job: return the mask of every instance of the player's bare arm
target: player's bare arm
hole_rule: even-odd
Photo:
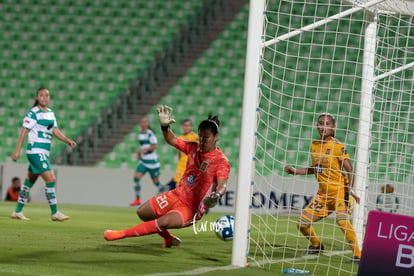
[[[359,196],[356,195],[354,189],[353,191],[354,183],[354,175],[353,168],[352,164],[349,159],[344,159],[341,165],[342,168],[347,172],[347,176],[349,181],[348,187],[347,187],[351,195],[359,205],[360,202],[360,200]]]
[[[13,161],[17,161],[19,159],[22,145],[26,136],[28,132],[29,131],[25,128],[22,128],[20,132],[18,140],[16,146],[15,150],[12,155],[12,157],[11,157]]]
[[[227,186],[227,179],[218,179],[217,182],[216,192],[218,192],[222,197],[225,194]]]
[[[167,129],[163,129],[162,127],[162,130],[163,136],[166,142],[172,146],[176,147],[175,146],[175,143],[177,138],[173,131],[169,128]]]
[[[208,208],[212,208],[216,206],[220,198],[225,194],[226,190],[227,183],[227,179],[218,179],[217,181],[217,185],[215,191],[214,191],[209,195],[211,196],[206,197],[203,202],[206,207]]]
[[[64,142],[69,145],[69,146],[73,148],[76,147],[76,142],[66,137],[58,128],[54,128],[53,131],[53,135],[57,138],[63,142]]]
[[[285,172],[289,174],[296,175],[304,175],[313,174],[315,173],[315,169],[312,167],[297,169],[294,168],[289,166],[285,166],[284,169]]]

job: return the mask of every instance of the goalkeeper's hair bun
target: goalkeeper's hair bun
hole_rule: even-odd
[[[213,134],[217,134],[221,123],[218,118],[218,115],[214,115],[214,116],[210,113],[209,112],[208,118],[200,123],[198,129],[209,129],[211,130]]]

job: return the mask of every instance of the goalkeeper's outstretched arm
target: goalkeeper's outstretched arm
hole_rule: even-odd
[[[163,135],[164,138],[167,143],[175,147],[176,138],[177,138],[170,128],[170,124],[175,123],[175,121],[172,117],[172,113],[173,109],[171,107],[165,106],[159,106],[157,109],[160,124]]]
[[[165,128],[161,127],[161,128],[163,135],[164,138],[167,143],[175,147],[175,143],[176,139],[177,138],[173,132],[169,127],[167,128]]]

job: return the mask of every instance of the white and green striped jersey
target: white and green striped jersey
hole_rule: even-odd
[[[27,153],[30,154],[43,153],[49,155],[53,133],[53,129],[58,127],[54,112],[48,107],[46,111],[42,111],[39,107],[35,106],[36,107],[31,108],[23,120],[23,127],[29,130],[28,136]]]
[[[156,151],[157,150],[152,150],[154,151],[149,151],[142,154],[141,153],[141,158],[140,162],[145,166],[150,169],[158,168],[161,166],[160,165]],[[141,149],[145,149],[149,148],[152,144],[157,144],[157,139],[153,132],[149,129],[145,132],[140,132],[138,137]]]

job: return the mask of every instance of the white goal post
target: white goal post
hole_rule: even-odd
[[[355,169],[355,189],[361,198],[361,205],[354,204],[353,223],[360,244],[362,245],[366,214],[372,207],[372,195],[367,195],[369,184],[383,185],[384,174],[389,182],[397,185],[403,181],[407,186],[400,188],[401,197],[405,193],[411,193],[414,186],[414,175],[406,167],[409,158],[413,158],[414,140],[409,140],[414,131],[414,119],[410,113],[414,111],[414,97],[409,93],[414,93],[414,77],[411,71],[414,66],[414,46],[406,42],[414,32],[414,27],[410,27],[414,13],[414,1],[391,0],[319,1],[304,0],[300,1],[250,0],[247,51],[245,74],[241,137],[236,195],[235,227],[232,254],[232,266],[246,266],[252,241],[250,237],[252,206],[255,200],[253,188],[258,181],[270,186],[259,191],[266,191],[275,186],[283,186],[291,180],[283,180],[286,175],[282,175],[280,167],[288,161],[277,159],[282,156],[296,160],[295,166],[301,166],[309,161],[295,155],[285,140],[297,139],[297,150],[303,151],[301,156],[306,154],[302,137],[291,136],[294,126],[281,131],[279,121],[299,115],[299,124],[295,120],[296,127],[306,129],[298,131],[302,135],[314,132],[308,130],[313,123],[307,121],[306,116],[316,118],[318,111],[316,102],[313,112],[295,109],[292,102],[301,100],[301,106],[309,105],[308,96],[296,93],[289,94],[287,87],[316,91],[315,96],[327,101],[327,112],[333,106],[338,109],[337,115],[349,125],[356,122],[358,126],[356,130],[348,130],[345,123],[339,131],[350,136],[355,136],[356,140],[353,161]],[[328,73],[308,71],[300,67],[296,73],[287,62],[288,58],[279,60],[278,43],[283,43],[284,54],[289,55],[287,48],[298,48],[296,60],[300,59],[300,50],[302,45],[309,46],[309,63],[318,59],[313,56],[315,52],[313,43],[320,37],[326,38],[323,33],[324,26],[343,19],[349,20],[342,33],[351,32],[352,20],[348,17],[358,13],[366,15],[359,22],[364,27],[360,34],[362,39],[360,50],[363,54],[363,59],[351,57],[353,65],[361,67],[361,76],[357,76],[361,83],[344,88],[345,92],[337,94],[339,99],[333,99],[321,92],[319,87],[307,83],[310,79],[324,87],[326,93],[335,88],[331,83],[327,85],[318,74],[323,74],[325,78],[329,78]],[[335,14],[327,14],[325,18],[307,16],[306,11],[302,11],[305,18],[300,20],[300,14],[295,14],[298,19],[295,23],[289,19],[289,26],[281,26],[283,22],[273,22],[270,18],[291,18],[291,13],[295,13],[295,2],[316,8],[320,7],[324,9],[333,2],[339,12]],[[404,172],[399,174],[385,167],[383,160],[387,150],[394,146],[386,144],[405,140],[399,150],[405,151],[403,158],[395,157]],[[344,53],[344,64],[349,56],[358,51],[348,51],[346,42],[340,41],[342,37],[335,37],[334,41]],[[331,62],[332,66],[338,66],[337,60],[338,55],[327,58],[327,54],[321,51],[320,63]],[[357,105],[359,115],[355,116],[350,112],[344,115],[343,106],[347,104],[353,107]],[[389,33],[395,35],[394,40],[399,43],[397,31],[401,30],[404,45],[392,45]],[[383,42],[378,41],[378,29],[396,23],[382,34]],[[266,256],[260,261],[253,260],[256,264],[273,263],[272,256]],[[390,15],[395,16],[386,20],[380,27],[377,18],[381,15]],[[269,110],[265,111],[262,107],[259,98],[268,101]],[[393,111],[402,115],[405,121],[404,130],[400,118],[394,118]],[[258,214],[269,215],[277,221],[278,215],[274,216],[271,209]],[[281,108],[287,98],[290,117]],[[268,28],[273,27],[278,30],[277,36],[272,37]],[[310,32],[310,43],[299,40]],[[414,215],[414,206],[410,205],[406,212]],[[288,216],[297,216],[298,210],[287,212]],[[273,96],[263,95],[262,90],[269,90]],[[294,81],[285,81],[284,76],[293,76]],[[394,103],[391,94],[402,100]],[[390,108],[390,112],[382,112],[383,107]],[[280,204],[273,199],[268,201],[275,205]],[[274,242],[264,242],[270,247],[274,246]],[[316,46],[333,47],[327,43]],[[398,19],[407,14],[408,19]],[[265,147],[259,140],[266,140]],[[278,148],[284,153],[277,155]],[[349,74],[345,67],[343,75]],[[408,22],[400,25],[399,20]],[[399,125],[395,129],[389,130],[395,125]],[[271,159],[272,167],[266,158]],[[292,123],[287,119],[285,125]],[[267,251],[259,247],[260,252]],[[300,61],[295,65],[301,67]],[[299,235],[297,239],[305,239]],[[286,30],[283,34],[279,29]],[[261,114],[267,118],[260,118]],[[284,71],[278,72],[281,67]],[[351,99],[349,103],[345,99]]]
[[[261,45],[262,41],[263,15],[265,0],[250,1],[247,49],[247,53],[244,86],[243,109],[240,148],[243,144],[243,150],[239,151],[238,178],[236,197],[236,209],[235,214],[236,218],[241,217],[235,224],[235,231],[236,235],[233,244],[232,265],[244,266],[246,263],[246,256],[248,249],[248,239],[247,239],[249,224],[249,210],[251,193],[250,192],[251,181],[253,181],[253,169],[254,143],[255,122],[257,101],[257,93],[253,92],[258,89],[259,79],[259,64],[262,52]]]

